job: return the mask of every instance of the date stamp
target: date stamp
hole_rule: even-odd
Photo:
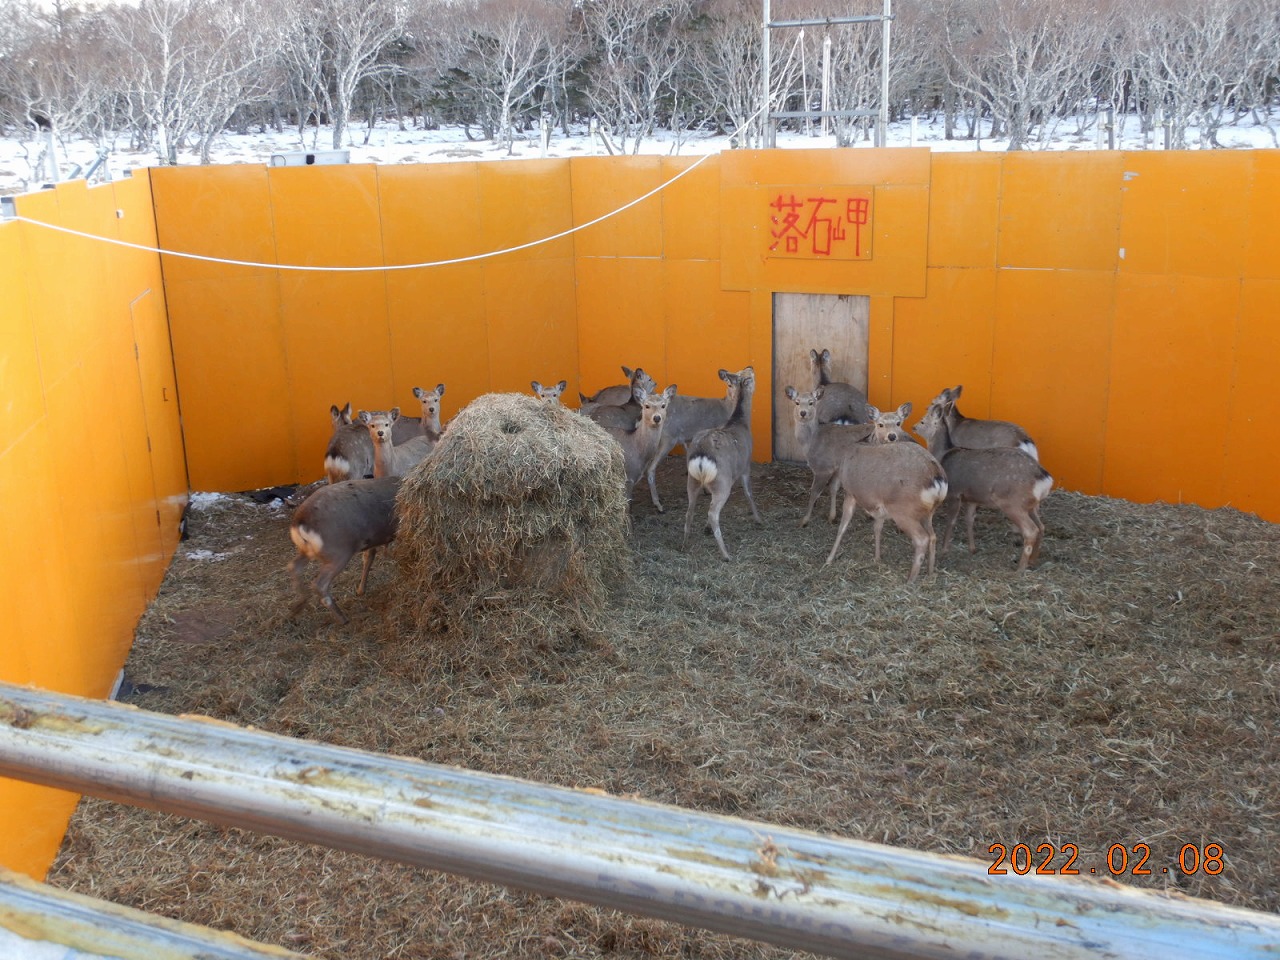
[[[1189,876],[1199,873],[1216,876],[1225,871],[1225,853],[1221,844],[1213,842],[1203,844],[1185,843],[1179,848],[1174,859],[1168,862],[1153,861],[1151,846],[1143,841],[1131,844],[1113,843],[1108,847],[1104,862],[1100,865],[1081,864],[1078,844],[1041,842],[1033,849],[1028,843],[1016,843],[1011,846],[997,842],[989,845],[988,852],[993,858],[986,871],[990,875],[1026,874],[1049,875],[1153,876],[1174,873]]]

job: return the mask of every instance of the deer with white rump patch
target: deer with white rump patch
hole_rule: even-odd
[[[810,352],[810,364],[812,375],[812,386],[815,393],[820,387],[823,391],[818,410],[819,423],[857,424],[868,422],[871,418],[867,397],[860,390],[848,383],[831,379],[832,356],[830,350],[825,348],[820,352],[813,348]]]
[[[912,567],[906,582],[915,582],[927,554],[929,574],[935,569],[936,537],[933,526],[933,514],[947,496],[949,480],[937,460],[922,446],[916,443],[882,442],[854,444],[849,448],[838,470],[839,485],[845,492],[842,518],[835,542],[826,561],[827,566],[833,562],[855,510],[860,507],[873,519],[875,559],[880,562],[882,532],[885,519],[892,519],[896,526],[911,539],[914,549]],[[874,405],[868,408],[874,425],[884,417],[881,428],[890,429],[894,421],[899,426],[911,407],[905,403],[895,414],[883,415]]]
[[[357,479],[373,475],[373,445],[368,432],[364,425],[353,420],[351,405],[348,401],[341,410],[335,405],[330,406],[333,431],[325,453],[324,467],[326,479],[329,484],[335,484],[348,479]]]
[[[630,428],[604,426],[623,449],[626,472],[626,494],[630,500],[635,485],[645,469],[662,439],[670,403],[676,394],[676,385],[671,384],[662,392],[652,393],[642,387],[637,389],[637,398],[640,402],[641,414],[639,422]]]
[[[736,482],[740,480],[756,523],[762,523],[750,486],[750,472],[752,457],[751,409],[755,382],[753,367],[749,366],[735,374],[720,371],[735,401],[731,415],[723,426],[699,431],[687,445],[687,487],[688,505],[685,521],[682,549],[686,549],[697,502],[704,488],[709,492],[711,501],[708,513],[708,523],[724,559],[732,559],[724,543],[720,522],[720,514]]]
[[[674,398],[669,407],[666,426],[661,443],[647,468],[646,474],[653,504],[659,513],[665,512],[657,491],[656,471],[659,465],[677,445],[683,444],[687,452],[691,442],[699,432],[724,426],[733,414],[738,400],[737,379],[725,369],[720,369],[717,374],[726,385],[726,392],[724,398],[708,398],[682,395]]]
[[[308,595],[302,581],[303,572],[310,561],[319,561],[320,567],[312,588],[334,619],[344,624],[349,621],[332,596],[332,583],[358,551],[364,553],[361,577],[356,592],[363,595],[377,548],[391,542],[397,530],[396,496],[401,481],[397,476],[378,479],[357,479],[320,487],[297,508],[291,521],[290,536],[298,552],[288,567],[298,599],[290,611],[294,617],[306,603]]]
[[[946,388],[931,402],[930,410],[936,405],[942,409],[954,445],[971,449],[1008,447],[1020,449],[1038,462],[1038,449],[1026,430],[1017,424],[1009,421],[984,419],[970,419],[961,414],[956,405],[964,386],[960,385],[954,388]]]
[[[433,442],[420,433],[403,444],[396,444],[393,435],[394,424],[400,417],[398,406],[388,411],[359,411],[359,420],[367,429],[373,442],[374,454],[374,478],[403,476],[429,455],[434,446]]]
[[[1037,560],[1044,535],[1044,525],[1039,513],[1040,505],[1053,488],[1053,478],[1031,455],[1014,446],[970,448],[957,445],[946,415],[947,404],[934,401],[916,427],[946,471],[950,486],[948,501],[948,521],[945,529],[942,550],[946,553],[961,507],[965,507],[969,551],[975,554],[974,520],[978,506],[990,506],[1000,510],[1022,535],[1023,543],[1017,570],[1024,571]]]

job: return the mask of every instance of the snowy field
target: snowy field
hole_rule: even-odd
[[[362,125],[353,126],[347,146],[351,162],[384,164],[596,156],[609,154],[602,140],[583,129],[571,137],[555,130],[545,149],[535,130],[509,150],[482,140],[470,140],[460,128],[432,130],[399,129],[393,123],[368,131]],[[322,129],[317,139],[310,130],[303,139],[295,131],[221,135],[212,152],[216,163],[270,163],[274,154],[332,149],[330,130]],[[0,137],[0,194],[13,194],[37,188],[50,178],[37,169],[44,142]],[[924,119],[890,125],[889,146],[898,147],[918,146],[943,151],[1005,151],[1008,142],[997,139],[945,139],[940,117],[935,123]],[[730,138],[688,134],[678,139],[664,132],[641,142],[639,154],[699,156],[730,148]],[[1091,122],[1061,122],[1042,149],[1063,150],[1107,149],[1107,134]],[[155,165],[158,161],[154,151],[133,151],[125,134],[108,146],[106,173],[116,179],[130,169]],[[1277,134],[1265,126],[1242,124],[1222,128],[1218,140],[1226,148],[1276,148]],[[64,178],[76,165],[86,171],[98,156],[98,145],[89,141],[70,140],[57,144]],[[1135,117],[1120,122],[1115,146],[1126,150],[1159,149],[1162,145],[1162,132],[1144,137]],[[834,136],[779,134],[779,148],[834,148]],[[178,153],[179,164],[196,164],[199,158],[191,151]],[[851,149],[866,149],[871,143],[860,143]],[[1187,140],[1198,141],[1193,130]]]

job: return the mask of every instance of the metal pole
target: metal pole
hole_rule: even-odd
[[[1280,934],[1280,917],[1187,898],[1173,898],[1077,877],[989,874],[989,861],[941,856],[820,835],[816,833],[297,740],[216,722],[151,713],[128,707],[0,684],[0,775],[295,839],[376,856],[851,960],[911,960],[958,957],[1057,960],[1191,956],[1204,960],[1274,957]]]
[[[772,121],[770,117],[771,101],[771,42],[770,37],[771,7],[770,0],[762,0],[763,12],[762,61],[762,81],[760,117],[761,131],[760,143],[763,148],[771,148],[775,146]]]
[[[890,27],[892,16],[892,0],[883,0],[882,45],[881,84],[881,99],[877,133],[877,146],[883,147],[887,146],[887,138],[889,111],[889,80],[890,76],[889,63],[890,39]]]
[[[178,960],[184,958],[215,960],[306,960],[305,955],[244,939],[237,935],[170,919],[37,883],[26,877],[0,868],[0,957],[47,957],[62,960],[103,960],[108,956],[117,960]]]
[[[823,111],[821,131],[824,137],[830,133],[831,126],[830,119],[827,113],[830,109],[830,95],[831,85],[830,81],[831,49],[832,45],[831,36],[826,34],[823,41],[822,80],[821,110]]]

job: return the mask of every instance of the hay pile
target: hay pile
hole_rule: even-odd
[[[473,401],[453,420],[432,456],[405,478],[399,494],[400,527],[395,550],[397,573],[386,627],[399,639],[407,635],[431,639],[431,648],[452,655],[475,652],[492,657],[495,645],[542,643],[564,633],[588,634],[610,588],[625,580],[631,553],[622,452],[614,440],[594,423],[561,405],[518,394],[487,394]]]

